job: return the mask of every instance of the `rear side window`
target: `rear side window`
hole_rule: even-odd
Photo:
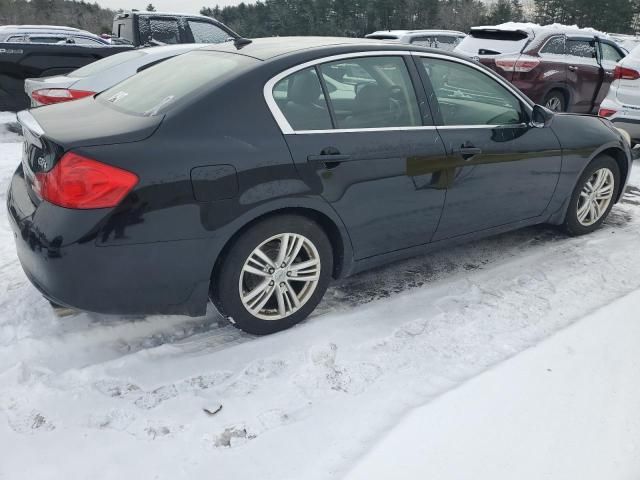
[[[67,37],[63,36],[57,36],[35,35],[29,35],[28,38],[31,43],[49,44],[66,43]]]
[[[421,126],[422,122],[413,85],[403,59],[399,57],[385,56],[383,57],[364,57],[323,64],[319,67],[324,80],[327,85],[331,84],[334,88],[329,88],[329,97],[335,117],[336,127],[340,129],[358,129]]]
[[[528,42],[528,36],[525,32],[513,31],[489,30],[474,30],[457,45],[456,50],[470,55],[495,55],[509,53],[520,53],[524,48]]]
[[[292,74],[278,82],[273,88],[273,96],[290,126],[295,130],[327,130],[332,128],[331,118],[316,70],[312,67]]]
[[[574,40],[570,39],[566,42],[567,48],[567,53],[570,55],[579,57],[595,59],[596,57],[595,42],[587,40]]]
[[[564,36],[555,36],[550,38],[543,47],[540,52],[544,54],[556,54],[561,55],[565,53],[565,40]]]
[[[428,37],[424,36],[426,37],[415,37],[411,40],[411,44],[421,46],[427,47],[431,47],[435,48],[436,47],[434,37]]]
[[[222,82],[256,61],[246,56],[216,52],[195,51],[184,54],[165,61],[145,70],[100,94],[97,98],[101,101],[112,104],[125,112],[147,116],[163,114],[182,101],[204,87],[211,87]]]
[[[604,43],[601,44],[603,58],[605,61],[614,62],[616,63],[621,60],[623,56],[616,48],[611,45]]]
[[[100,45],[100,46],[104,45],[104,43],[98,40],[80,36],[76,36],[72,37],[75,44],[80,45],[86,45],[95,46]]]
[[[195,43],[221,43],[230,38],[229,34],[217,26],[210,23],[199,21],[189,20],[188,25],[191,31]]]
[[[151,18],[150,23],[151,35],[152,39],[167,44],[175,44],[179,43],[179,30],[178,21],[171,19]]]
[[[89,64],[72,72],[69,76],[82,78],[101,73],[111,68],[132,60],[145,56],[147,54],[138,50],[134,50],[130,51],[109,56]]]

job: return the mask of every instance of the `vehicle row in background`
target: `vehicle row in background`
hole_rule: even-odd
[[[501,75],[517,87],[535,102],[555,111],[567,111],[581,113],[595,113],[613,81],[616,63],[627,55],[621,47],[604,34],[590,30],[556,25],[544,26],[529,24],[506,23],[498,26],[473,27],[467,37],[454,50],[475,59]]]
[[[169,14],[153,12],[134,12],[119,13],[114,19],[113,28],[113,37],[106,39],[78,29],[52,26],[10,26],[0,27],[0,110],[20,110],[28,107],[32,101],[25,93],[25,79],[63,75],[103,58],[144,45],[211,43],[217,43],[239,38],[237,34],[219,22],[211,18],[197,15]]]
[[[174,56],[202,47],[204,44],[179,44],[156,47],[151,47],[131,50],[96,61],[65,75],[27,79],[25,83],[25,92],[30,98],[32,107],[75,100],[99,93],[149,67]]]
[[[396,41],[400,43],[410,44],[427,47],[441,49],[447,51],[451,51],[467,36],[463,32],[447,30],[389,30],[387,31],[377,31],[367,35],[366,38],[380,40]]]

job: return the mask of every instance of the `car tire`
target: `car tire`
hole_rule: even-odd
[[[557,112],[565,112],[567,107],[566,102],[565,95],[561,91],[557,90],[553,90],[546,95],[544,102],[544,106],[550,110]]]
[[[620,169],[616,161],[608,155],[600,155],[591,162],[580,177],[573,191],[563,226],[564,230],[569,234],[573,236],[588,234],[599,228],[608,216],[615,202],[619,192],[621,181]],[[598,182],[604,182],[600,186]]]
[[[267,218],[251,226],[237,237],[226,253],[213,276],[211,298],[218,311],[233,324],[247,333],[265,335],[286,329],[305,319],[315,308],[322,298],[331,280],[333,268],[333,253],[331,243],[323,229],[314,221],[302,215],[279,215]]]

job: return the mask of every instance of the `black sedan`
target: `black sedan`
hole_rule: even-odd
[[[203,315],[209,300],[234,324],[250,333],[265,334],[293,326],[312,312],[331,281],[384,263],[457,243],[540,223],[560,225],[573,236],[597,230],[621,195],[630,172],[631,154],[628,139],[606,120],[594,116],[555,114],[535,104],[495,73],[463,57],[414,46],[358,40],[317,38],[275,38],[215,45],[161,63],[96,96],[19,114],[25,137],[24,157],[12,180],[7,202],[22,267],[35,286],[55,304],[101,313]]]

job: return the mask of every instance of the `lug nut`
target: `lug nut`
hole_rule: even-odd
[[[275,282],[273,281],[272,281],[268,284],[271,286],[273,286]]]
[[[270,268],[269,271],[270,274],[272,274],[276,271],[272,268]]]
[[[291,277],[292,273],[290,271],[285,274],[289,277]]]
[[[282,263],[281,266],[281,268],[284,268],[286,265],[286,263]]]

